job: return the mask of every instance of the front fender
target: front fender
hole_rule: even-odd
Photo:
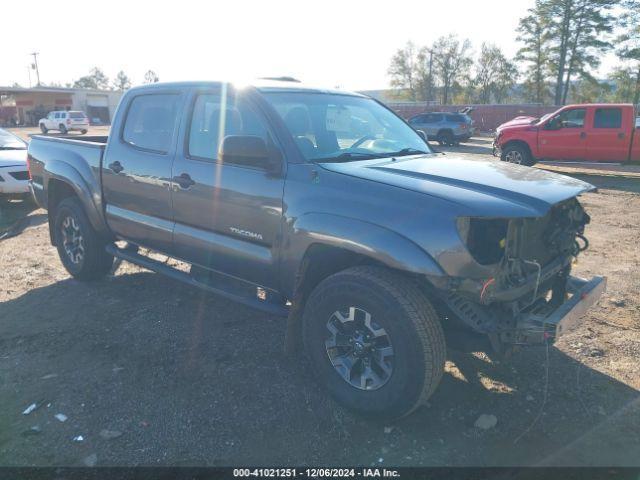
[[[102,204],[101,191],[99,184],[92,180],[91,185],[87,179],[94,179],[89,167],[86,163],[81,163],[80,165],[86,166],[87,172],[81,172],[76,168],[67,162],[56,160],[48,160],[44,168],[45,190],[49,195],[49,184],[52,179],[56,179],[70,186],[76,194],[84,208],[89,220],[96,231],[101,232],[107,232],[108,228],[101,210],[100,206]]]
[[[282,253],[283,278],[287,284],[283,286],[283,291],[289,295],[294,291],[297,272],[308,248],[313,245],[320,245],[338,248],[373,259],[382,264],[397,270],[435,277],[442,277],[446,274],[433,258],[412,241],[405,237],[384,227],[357,219],[324,213],[309,213],[297,218],[289,224],[288,239]]]

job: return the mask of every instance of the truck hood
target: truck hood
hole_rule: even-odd
[[[463,207],[465,214],[472,216],[513,217],[544,216],[554,204],[576,196],[583,192],[595,190],[594,185],[565,176],[534,168],[521,166],[499,161],[471,160],[433,154],[405,157],[341,163],[322,163],[322,167],[328,170],[409,190],[446,200]]]
[[[20,165],[26,165],[27,150],[0,150],[0,167],[6,167]]]

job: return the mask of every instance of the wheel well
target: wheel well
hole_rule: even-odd
[[[321,281],[333,274],[351,267],[361,265],[376,265],[383,266],[381,263],[371,258],[341,248],[323,245],[315,244],[309,247],[304,256],[296,278],[295,297],[304,299]]]
[[[47,186],[48,193],[47,204],[51,244],[55,244],[52,227],[55,220],[57,206],[66,198],[77,196],[76,193],[70,185],[65,182],[55,179],[50,179]]]

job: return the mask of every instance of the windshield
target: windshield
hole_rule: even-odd
[[[298,92],[269,92],[264,95],[281,117],[305,158],[310,161],[344,161],[432,152],[426,142],[400,118],[386,108],[369,98],[335,94]]]
[[[27,148],[25,143],[20,139],[16,136],[5,130],[0,129],[0,149],[7,150],[23,150]]]

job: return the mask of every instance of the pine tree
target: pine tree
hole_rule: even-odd
[[[613,31],[614,21],[611,11],[621,0],[537,0],[536,7],[543,29],[548,33],[549,49],[549,60],[551,68],[555,76],[555,89],[554,100],[557,105],[565,104],[572,79],[576,75],[584,78],[588,76],[590,70],[599,67],[601,55],[613,47],[606,37]]]
[[[623,14],[620,18],[620,25],[624,32],[617,39],[617,53],[620,59],[630,62],[634,66],[627,69],[618,69],[618,76],[623,76],[622,72],[626,71],[635,78],[635,85],[632,87],[626,97],[619,99],[625,101],[631,101],[636,105],[640,104],[640,0],[624,0],[623,3],[625,10]],[[621,82],[624,79],[620,78]]]
[[[528,10],[528,15],[521,19],[517,30],[519,34],[517,40],[524,45],[517,52],[515,60],[526,64],[523,83],[526,100],[541,104],[546,102],[548,98],[548,82],[549,70],[548,65],[549,45],[547,33],[542,21],[537,5]]]

